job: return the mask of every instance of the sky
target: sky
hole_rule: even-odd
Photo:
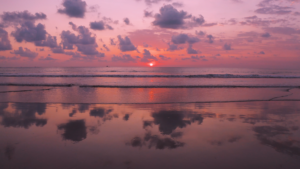
[[[0,0],[0,63],[0,67],[66,67],[139,66],[176,67],[216,67],[279,68],[298,68],[300,64],[300,0],[212,0],[208,1],[200,0],[95,0],[12,0],[8,1]]]

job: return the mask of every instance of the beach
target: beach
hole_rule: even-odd
[[[299,71],[295,70],[284,71],[280,70],[246,70],[208,69],[204,73],[202,68],[146,68],[88,68],[89,72],[84,68],[50,68],[1,68],[0,75],[1,82],[0,91],[0,135],[3,136],[0,142],[0,164],[6,168],[143,168],[285,168],[299,168],[300,144],[299,122],[300,114],[300,99],[298,83],[300,78]],[[121,75],[129,75],[138,77],[125,77]]]

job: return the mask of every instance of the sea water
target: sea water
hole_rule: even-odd
[[[300,70],[235,69],[191,68],[117,68],[105,67],[103,68],[0,68],[0,168],[41,168],[46,169],[59,168],[152,168],[216,168],[248,169],[281,168],[298,169],[300,165],[300,87]]]

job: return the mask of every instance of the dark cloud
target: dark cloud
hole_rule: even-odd
[[[90,24],[90,28],[96,30],[104,30],[105,28],[105,23],[103,21],[99,21],[97,22],[96,20],[95,22],[91,22]]]
[[[102,18],[105,23],[112,24],[118,24],[118,20],[116,20],[114,21],[113,19],[106,17],[104,17]]]
[[[192,24],[196,24],[192,26],[197,26],[201,25],[205,22],[204,17],[201,15],[198,16],[200,17],[198,17],[193,16],[192,18],[192,22],[193,20]],[[216,24],[211,25],[213,26]],[[204,27],[205,25],[206,24],[203,25]]]
[[[201,25],[204,23],[204,19],[203,16],[200,15],[199,17],[194,17],[186,12],[182,10],[180,11],[179,11],[171,5],[164,5],[164,6],[160,8],[160,13],[155,14],[154,16],[155,20],[151,23],[153,23],[153,25],[158,26],[162,28],[178,29],[182,29],[189,28]],[[184,21],[187,19],[189,19],[189,21]]]
[[[96,21],[94,22],[90,22],[90,28],[94,30],[105,30],[106,29],[113,30],[113,27],[107,24],[103,21],[97,21],[99,22]]]
[[[42,61],[54,61],[58,59],[55,59],[49,56],[45,57],[41,56],[43,57],[41,57],[37,60]]]
[[[97,51],[97,46],[98,48],[97,44],[93,45],[85,45],[77,44],[76,47],[77,45],[77,50],[83,54],[88,55],[92,55],[98,57],[105,57],[105,54],[103,53],[101,53]]]
[[[237,20],[233,18],[232,17],[229,21],[228,19],[228,24],[231,25],[236,25],[237,24]]]
[[[236,36],[241,37],[254,37],[255,38],[259,36],[259,33],[257,32],[252,31],[250,32],[241,32]]]
[[[57,40],[55,36],[48,35],[46,39],[41,41],[35,41],[35,44],[36,46],[47,47],[53,48],[58,47]]]
[[[172,5],[176,7],[183,7],[184,6],[183,3],[179,2],[173,2]]]
[[[268,38],[272,36],[267,32],[263,34],[262,33],[261,37]]]
[[[172,36],[172,40],[171,41],[175,44],[185,44],[186,42],[190,44],[192,44],[196,43],[200,41],[200,39],[196,37],[190,37],[186,34],[180,34],[178,35]]]
[[[33,42],[45,40],[46,38],[47,33],[45,29],[45,26],[39,23],[39,24],[35,26],[33,22],[27,21],[23,23],[22,22],[21,27],[17,27],[16,30],[11,33],[11,34],[15,39],[18,42],[22,42],[23,40],[27,42]]]
[[[188,49],[187,47],[187,53],[190,54],[198,54],[198,51],[192,48],[192,45],[189,45]]]
[[[69,25],[71,25],[73,30],[76,31],[78,31],[77,26],[77,25],[72,22],[69,22]]]
[[[68,140],[75,141],[73,142],[78,142],[83,140],[86,139],[87,135],[87,128],[84,120],[71,120],[67,123],[66,123],[58,125],[58,129],[63,131],[62,135],[63,139]]]
[[[207,35],[208,41],[206,42],[210,43],[213,43],[215,38],[211,35]]]
[[[126,36],[124,39],[119,35],[118,37],[119,43],[119,49],[123,52],[132,51],[136,50],[136,48],[132,43],[130,39]]]
[[[143,48],[144,47],[146,48],[150,46],[148,44],[144,42],[143,44]]]
[[[88,28],[83,26],[78,26],[78,27],[73,23],[72,22],[68,23],[72,26],[72,29],[78,32],[78,36],[73,33],[69,31],[62,31],[61,36],[62,41],[63,49],[74,49],[74,44],[77,48],[77,50],[83,54],[88,55],[88,57],[84,57],[83,59],[89,60],[93,60],[99,58],[101,58],[105,56],[105,54],[103,53],[98,52],[97,48],[98,46],[96,42],[96,36],[91,33]],[[76,54],[77,55],[69,54],[75,56],[80,56]]]
[[[178,47],[178,45],[168,43],[168,47],[169,46],[167,50],[168,51],[174,51],[183,49],[183,47]]]
[[[12,24],[13,25],[17,25],[22,23],[26,21],[29,21],[33,23],[37,20],[42,20],[47,19],[47,18],[46,14],[42,13],[38,13],[32,14],[27,11],[22,11],[24,12],[5,12],[0,16],[2,20],[3,24],[3,25],[8,26]]]
[[[112,37],[110,40],[110,45],[115,46],[116,44],[116,43]]]
[[[266,54],[264,53],[266,52],[262,51],[257,54]]]
[[[199,36],[204,36],[206,33],[202,31],[195,31],[195,34]]]
[[[169,2],[173,0],[144,0],[147,5],[150,6],[154,4],[157,4],[161,2]]]
[[[264,29],[268,32],[270,32],[278,34],[283,34],[287,35],[300,34],[300,30],[298,29],[293,28],[289,27],[268,27]]]
[[[61,4],[65,7],[62,9],[58,9],[58,13],[65,14],[69,16],[70,17],[83,18],[85,16],[86,8],[87,5],[85,1],[79,0],[64,0],[63,4]]]
[[[173,138],[180,138],[184,135],[183,134],[182,132],[173,132],[173,134],[172,132],[170,136]]]
[[[9,50],[13,49],[12,48],[11,43],[10,45],[10,40],[8,39],[8,35],[7,31],[3,30],[5,29],[0,28],[0,51]]]
[[[249,20],[255,19],[259,18],[255,15],[253,16],[245,17],[246,20]]]
[[[151,11],[152,12],[144,10],[144,17],[153,17],[153,12]]]
[[[142,57],[141,62],[150,62],[154,60],[157,61],[158,59],[152,55],[151,54],[149,50],[145,49],[144,48],[143,59]]]
[[[108,25],[106,25],[106,28],[110,30],[114,30],[114,28],[112,26]]]
[[[130,25],[130,20],[128,18],[124,18],[123,20],[126,25]]]
[[[110,50],[104,43],[103,45],[103,49],[104,47],[106,51],[110,51]]]
[[[27,57],[29,59],[33,59],[37,57],[38,55],[38,53],[33,52],[27,48],[19,47],[19,49],[17,50],[13,50],[15,51],[10,53],[15,54],[23,57]]]
[[[69,31],[62,31],[61,36],[63,47],[65,49],[74,49],[73,45],[78,43],[79,39],[78,41],[79,37]]]
[[[192,62],[201,61],[208,61],[205,56],[201,56],[195,55],[197,56],[192,56],[185,58],[180,59],[183,60],[191,60]]]
[[[10,57],[0,56],[0,59],[3,60],[19,60],[21,58],[14,56],[15,57]]]
[[[232,2],[237,3],[243,3],[243,1],[241,0],[231,0]]]
[[[259,4],[260,8],[256,9],[255,12],[261,14],[273,14],[282,15],[291,13],[293,8],[291,7],[283,6],[267,4]]]
[[[80,54],[81,53],[74,52],[65,52],[66,55],[71,55],[72,56],[71,60],[80,60],[84,58],[85,57]]]
[[[175,44],[185,44],[189,37],[187,34],[180,34],[178,35],[172,36],[172,42]]]
[[[136,62],[136,58],[135,60],[131,55],[127,55],[119,56],[114,55],[112,58],[112,61],[117,62],[126,62],[124,63],[132,62]]]
[[[161,55],[159,55],[159,58],[162,60],[166,60],[164,61],[169,60],[172,58]]]
[[[217,25],[219,23],[206,23],[201,26],[205,27],[211,27]]]
[[[259,18],[255,15],[253,16],[245,17],[245,21],[240,22],[241,25],[245,25],[258,26],[268,26],[272,24],[284,23],[288,21],[285,19],[263,19]]]
[[[46,109],[46,104],[40,103],[35,104],[31,103],[16,103],[13,105],[15,113],[3,113],[2,116],[2,120],[1,124],[5,127],[21,127],[27,129],[31,126],[34,125],[39,126],[37,127],[42,127],[47,124],[47,119],[39,118],[36,117],[36,112],[39,116],[40,115],[44,114]]]
[[[162,149],[160,150],[167,149],[175,149],[181,147],[182,147],[186,144],[185,143],[174,140],[170,138],[161,138],[157,135],[153,135],[150,133],[146,133],[144,137],[145,138],[136,137],[131,140],[127,145],[129,145],[133,147],[138,147],[147,146],[150,150],[153,146],[154,147],[157,149]]]
[[[60,46],[59,47],[51,48],[52,52],[55,53],[64,53],[65,52],[63,48]]]
[[[190,38],[186,41],[190,44],[193,44],[201,41],[200,40],[200,39],[196,37],[188,37]]]
[[[229,44],[225,43],[223,47],[224,50],[232,50],[231,45],[232,44]]]
[[[38,59],[41,61],[54,61],[58,59],[55,59],[49,56],[45,57],[42,57]]]

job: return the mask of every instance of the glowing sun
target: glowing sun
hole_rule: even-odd
[[[153,67],[151,66],[155,65],[153,63],[149,63],[149,66]]]

